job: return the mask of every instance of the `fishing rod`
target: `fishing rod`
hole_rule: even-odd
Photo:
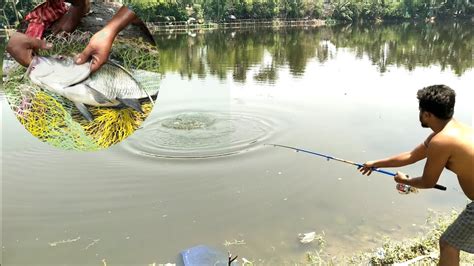
[[[333,160],[353,165],[357,166],[359,168],[364,167],[364,165],[354,162],[342,159],[327,155],[307,150],[285,145],[275,144],[263,144],[265,145],[269,145],[271,146],[285,148],[294,150],[297,152],[302,152],[322,157],[326,158],[328,160]],[[376,168],[372,168],[371,170],[377,172],[387,175],[392,176],[396,176],[396,173],[391,172]],[[435,188],[443,191],[447,189],[445,186],[439,185],[437,184],[433,187]]]

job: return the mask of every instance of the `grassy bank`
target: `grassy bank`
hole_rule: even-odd
[[[324,247],[325,243],[324,239],[319,238],[319,249],[306,254],[307,263],[311,265],[345,265],[349,264],[378,265],[383,265],[407,262],[427,264],[435,264],[438,262],[439,250],[438,244],[439,238],[444,231],[457,217],[459,212],[453,210],[451,213],[443,214],[430,210],[423,230],[415,237],[401,241],[395,241],[386,236],[381,246],[372,250],[351,255],[340,255],[334,256],[326,252]],[[461,264],[474,265],[474,254],[469,254],[461,251]]]

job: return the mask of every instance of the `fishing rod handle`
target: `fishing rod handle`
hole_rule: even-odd
[[[395,173],[383,170],[376,168],[371,169],[374,171],[376,171],[387,175],[394,176],[397,174]],[[438,184],[436,184],[433,188],[440,190],[446,191],[447,189],[446,187]],[[407,176],[408,178],[408,175]]]

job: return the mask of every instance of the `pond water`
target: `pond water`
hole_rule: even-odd
[[[472,126],[472,83],[474,76],[472,55],[473,27],[468,23],[445,23],[441,25],[410,24],[357,27],[353,26],[311,29],[294,29],[239,31],[222,31],[155,36],[161,55],[162,82],[157,105],[141,129],[125,141],[104,151],[90,153],[61,151],[39,141],[22,128],[2,97],[2,258],[5,265],[103,265],[103,259],[109,265],[147,265],[153,263],[179,262],[179,252],[199,244],[206,244],[262,264],[279,265],[305,261],[305,252],[319,250],[317,241],[304,245],[298,242],[297,234],[314,231],[325,236],[325,249],[334,255],[347,255],[379,246],[384,234],[398,240],[421,233],[429,208],[443,212],[463,208],[467,202],[453,173],[445,171],[438,182],[448,187],[448,191],[424,190],[417,194],[399,195],[391,177],[375,173],[368,177],[360,175],[353,166],[263,144],[274,143],[294,146],[358,162],[384,157],[413,148],[425,139],[431,130],[420,128],[416,91],[425,86],[442,83],[455,88],[457,95],[455,118]],[[423,162],[399,169],[413,176],[421,174]]]

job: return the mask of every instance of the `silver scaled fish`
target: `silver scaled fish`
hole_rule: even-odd
[[[111,61],[104,64],[97,72],[90,74],[91,61],[80,65],[75,63],[73,57],[59,56],[46,57],[38,56],[33,57],[26,74],[33,83],[44,89],[60,95],[68,99],[73,102],[80,112],[87,120],[92,121],[93,117],[85,105],[107,107],[124,105],[138,111],[143,113],[140,102],[147,99],[152,99],[158,92],[151,94],[142,88],[129,72],[119,65]]]

